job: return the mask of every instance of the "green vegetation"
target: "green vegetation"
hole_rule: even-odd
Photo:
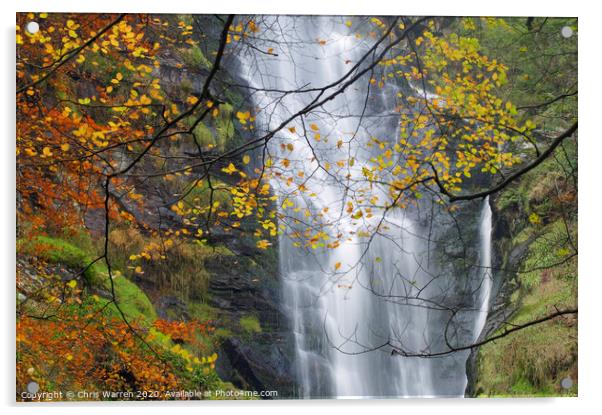
[[[198,69],[205,68],[211,68],[212,64],[205,56],[202,51],[199,47],[195,45],[181,53],[182,58],[184,62],[189,68],[193,69],[198,68]]]
[[[101,276],[104,270],[100,263],[95,263],[91,265],[92,261],[92,255],[78,247],[65,240],[53,237],[45,236],[39,236],[31,240],[22,240],[17,242],[18,251],[24,254],[40,257],[52,263],[59,263],[78,271],[83,271],[82,275],[89,283],[94,284],[101,283]]]
[[[477,386],[477,394],[487,396],[510,395],[540,396],[564,394],[576,394],[576,383],[570,391],[564,391],[560,386],[561,380],[567,376],[576,381],[577,349],[577,334],[576,321],[572,317],[565,319],[559,319],[522,330],[511,335],[481,347],[479,354],[479,378]],[[518,276],[520,288],[512,295],[510,309],[517,309],[509,324],[523,324],[554,312],[554,306],[562,310],[576,305],[576,261],[568,261],[565,266],[554,270],[546,269],[522,273]],[[559,236],[558,229],[562,224],[555,222],[548,226],[542,234],[531,246],[525,262],[525,268],[530,269],[557,262],[561,258],[550,244]]]
[[[199,123],[195,126],[194,131],[198,144],[205,149],[209,149],[217,151],[221,151],[229,149],[241,144],[241,142],[236,132],[233,117],[233,106],[227,103],[219,104],[219,109],[215,116],[208,120]],[[195,119],[186,119],[186,123],[188,127],[193,127]],[[192,85],[189,86],[192,90]]]
[[[37,256],[51,263],[64,265],[77,272],[81,272],[87,284],[94,290],[100,289],[108,293],[112,290],[106,265],[100,261],[93,262],[95,256],[91,253],[84,250],[63,239],[46,236],[39,236],[30,241],[22,241],[19,245],[20,251],[24,254]],[[119,270],[113,269],[113,287],[117,303],[128,319],[140,321],[148,327],[157,317],[154,307],[145,293],[135,284],[126,278]],[[101,306],[109,302],[109,298],[102,298],[98,297],[88,297],[85,301],[98,302]],[[118,310],[112,304],[104,310],[110,315],[119,316]]]
[[[239,322],[241,327],[245,333],[250,334],[257,333],[261,333],[262,329],[259,321],[257,317],[253,315],[248,315],[240,318]]]
[[[186,202],[193,206],[206,207],[209,203],[211,197],[214,207],[216,202],[219,203],[219,207],[222,209],[231,209],[232,205],[231,197],[232,197],[230,189],[226,184],[218,179],[212,179],[213,195],[211,195],[211,190],[207,181],[202,181],[189,191],[184,200]]]
[[[575,160],[576,150],[574,143],[567,143],[558,156],[543,163],[538,169],[501,193],[496,202],[500,215],[508,220],[512,236],[511,247],[527,243],[528,249],[521,263],[521,272],[515,277],[519,287],[511,296],[508,310],[515,310],[509,324],[522,324],[548,315],[558,309],[575,308],[577,303],[577,262],[573,247],[577,240],[576,206],[572,203],[575,196],[573,188],[561,172],[570,172],[571,160]],[[477,394],[481,396],[534,396],[577,395],[577,322],[573,316],[554,320],[525,329],[479,348]],[[575,383],[570,390],[564,390],[560,385],[561,380],[569,376]]]
[[[507,310],[513,313],[508,323],[521,324],[549,315],[557,309],[576,308],[577,299],[577,145],[575,139],[564,141],[546,161],[495,196],[496,216],[503,221],[503,237],[496,241],[502,254],[501,267],[518,268],[521,272],[507,271],[507,279],[514,279],[517,287],[508,300]],[[577,36],[563,37],[560,30],[567,25],[577,32],[577,19],[524,18],[499,21],[492,19],[473,19],[473,24],[462,29],[477,35],[484,53],[493,58],[503,57],[511,78],[505,88],[509,101],[522,104],[521,117],[532,120],[538,139],[539,152],[550,143],[546,137],[565,129],[569,121],[577,119]],[[545,396],[577,393],[577,324],[574,316],[557,319],[522,330],[480,348],[478,358],[476,393],[480,396]],[[515,143],[514,151],[532,159],[538,155],[530,143]],[[510,252],[518,248],[526,248],[520,262],[511,261]],[[575,385],[569,390],[561,389],[560,381],[570,376]]]

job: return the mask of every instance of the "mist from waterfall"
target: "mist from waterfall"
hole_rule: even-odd
[[[368,74],[334,99],[311,113],[297,118],[276,134],[269,144],[269,151],[278,157],[290,159],[290,170],[304,172],[293,184],[304,184],[316,193],[316,197],[309,197],[281,180],[273,180],[272,184],[278,196],[284,230],[279,241],[280,269],[283,280],[283,301],[291,320],[296,350],[296,371],[301,397],[418,397],[463,396],[466,385],[465,362],[469,352],[456,353],[433,359],[392,355],[391,343],[417,353],[435,351],[446,344],[442,336],[450,313],[436,303],[454,289],[455,276],[445,275],[437,267],[429,240],[432,227],[418,208],[390,210],[384,217],[382,230],[374,238],[353,234],[354,224],[342,212],[349,199],[349,191],[362,176],[361,165],[375,155],[373,150],[362,144],[358,137],[377,137],[395,142],[398,138],[399,113],[392,111],[399,89],[393,84],[371,90]],[[343,17],[317,17],[263,16],[263,24],[269,28],[255,44],[256,50],[240,57],[240,75],[252,89],[252,101],[257,113],[256,128],[259,135],[275,128],[317,97],[320,91],[282,94],[282,91],[322,87],[341,78],[372,46],[373,38],[355,36]],[[468,315],[467,342],[483,329],[491,284],[491,212],[486,201],[480,219],[480,267],[489,274],[482,273],[483,285],[477,291],[478,313]],[[308,218],[328,224],[333,233],[352,234],[336,249],[298,247],[289,235],[304,228]],[[345,143],[344,157],[357,160],[355,167],[348,166],[343,172],[327,171],[318,164],[320,159],[334,159],[337,139]],[[309,141],[303,136],[311,124],[317,124],[323,137],[331,137],[331,141],[321,140]],[[376,226],[383,215],[375,214],[368,222]],[[292,201],[298,210],[285,209],[286,201]],[[294,152],[285,146],[293,143]]]

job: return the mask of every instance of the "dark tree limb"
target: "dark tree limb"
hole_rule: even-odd
[[[531,109],[535,109],[547,106],[566,98],[577,95],[579,91],[575,91],[575,92],[560,95],[554,98],[544,102],[540,103],[541,104],[528,105],[517,107],[517,110]]]
[[[549,321],[565,315],[578,315],[578,308],[574,309],[558,310],[553,313],[535,320],[530,321],[526,323],[518,325],[513,325],[511,328],[505,329],[499,334],[493,336],[479,342],[476,342],[469,345],[458,347],[451,347],[448,343],[449,350],[432,353],[416,353],[410,352],[397,348],[389,343],[387,344],[393,348],[391,354],[406,357],[420,357],[424,358],[439,357],[461,351],[470,350],[500,339],[520,330]]]
[[[434,179],[440,191],[448,197],[450,202],[471,200],[485,197],[501,190],[517,179],[533,169],[539,165],[553,153],[556,148],[561,144],[563,140],[573,135],[577,131],[578,125],[576,121],[570,128],[555,138],[551,145],[529,164],[514,173],[492,188],[477,193],[462,195],[455,195],[447,190],[439,178],[435,169],[433,167],[434,175]]]

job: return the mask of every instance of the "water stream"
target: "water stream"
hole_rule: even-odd
[[[356,185],[354,179],[361,177],[361,165],[379,151],[367,147],[360,137],[377,137],[394,141],[399,136],[398,127],[399,114],[392,111],[399,89],[394,84],[371,90],[367,77],[328,103],[305,116],[297,118],[271,140],[268,150],[279,159],[289,160],[292,171],[305,173],[294,178],[294,185],[304,184],[317,194],[313,197],[293,192],[297,187],[279,179],[272,183],[279,197],[285,232],[280,237],[280,265],[283,282],[283,300],[290,316],[296,347],[296,367],[299,395],[303,397],[412,397],[463,396],[466,385],[465,362],[469,352],[456,353],[433,359],[393,356],[388,341],[415,352],[436,351],[445,346],[442,335],[450,313],[437,307],[437,300],[450,297],[456,280],[455,276],[443,275],[433,257],[429,236],[432,230],[419,208],[391,210],[385,217],[386,229],[372,238],[352,233],[355,225],[342,213]],[[370,47],[375,39],[365,36],[358,39],[342,17],[311,17],[265,16],[262,23],[271,30],[263,32],[250,55],[240,56],[241,75],[254,90],[252,99],[257,117],[255,125],[258,135],[275,128],[317,97],[320,91],[282,94],[284,90],[321,87],[342,78]],[[476,312],[465,314],[465,342],[477,338],[486,320],[491,282],[491,211],[486,201],[480,217],[479,254],[482,283],[473,293]],[[296,246],[290,235],[296,231],[304,232],[309,218],[328,224],[330,234],[351,234],[337,249],[308,249]],[[344,158],[357,160],[356,167],[326,170],[318,164],[318,160],[337,160],[336,140],[343,140]],[[383,215],[376,215],[366,221],[373,226]],[[282,208],[290,200],[298,210]],[[259,51],[273,50],[269,55]],[[312,131],[312,123],[320,129]]]

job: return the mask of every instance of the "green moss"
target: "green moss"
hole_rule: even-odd
[[[220,111],[218,116],[215,121],[215,126],[217,134],[219,141],[219,145],[223,148],[227,147],[230,141],[231,141],[235,134],[234,123],[232,119],[233,108],[231,104],[224,103],[219,106]]]
[[[518,206],[516,207],[525,206],[525,202],[524,193],[519,192],[515,187],[511,187],[508,191],[502,193],[498,198],[496,202],[499,210],[505,210],[511,207]]]
[[[262,329],[259,321],[257,317],[253,315],[248,315],[240,318],[239,323],[244,332],[248,334],[257,333],[261,333]]]
[[[197,124],[193,131],[196,137],[197,142],[200,146],[205,148],[212,147],[216,150],[223,151],[237,147],[242,144],[242,138],[237,134],[233,118],[233,114],[234,110],[233,106],[227,103],[220,103],[217,115]],[[184,120],[185,125],[189,128],[193,126],[196,120],[193,116]],[[184,86],[180,85],[181,89]]]
[[[97,283],[101,278],[104,268],[99,262],[92,264],[92,255],[80,248],[62,239],[46,236],[38,236],[31,240],[22,240],[17,243],[17,250],[19,255],[23,254],[31,256],[38,256],[52,263],[60,263],[79,272],[83,271],[82,276],[90,283]]]
[[[202,302],[197,302],[191,301],[187,303],[188,307],[188,311],[191,317],[198,320],[202,321],[206,321],[215,320],[218,316],[219,310],[207,304]]]
[[[62,239],[48,236],[39,236],[30,241],[21,240],[18,244],[20,254],[40,257],[49,262],[53,263],[62,264],[78,272],[83,271],[82,275],[87,283],[94,289],[101,289],[107,292],[111,292],[111,283],[109,279],[107,267],[99,261],[92,264],[94,255]],[[146,294],[135,284],[124,276],[118,270],[113,270],[113,283],[116,300],[120,308],[129,320],[136,320],[146,325],[150,325],[157,317],[153,306]],[[92,303],[97,303],[102,307],[110,301],[105,298],[88,297],[85,302]],[[106,313],[117,317],[121,317],[115,305],[110,304],[104,308]]]
[[[115,291],[116,299],[121,309],[127,317],[141,320],[147,323],[152,323],[157,317],[155,309],[147,296],[139,287],[124,276],[118,276],[113,279]],[[105,288],[110,288],[110,282],[105,280],[104,284]]]
[[[179,89],[183,95],[189,95],[193,92],[194,88],[194,87],[193,83],[187,78],[183,78],[180,82],[178,86]]]
[[[217,144],[220,149],[226,148],[228,143],[234,136],[235,131],[234,126],[233,120],[230,119],[226,120],[220,120],[216,121]]]
[[[195,127],[194,131],[197,141],[201,147],[207,147],[210,145],[217,145],[217,143],[213,133],[202,121]]]
[[[186,66],[194,70],[196,68],[211,68],[212,64],[205,56],[200,48],[196,45],[185,50],[181,51],[181,56]]]

